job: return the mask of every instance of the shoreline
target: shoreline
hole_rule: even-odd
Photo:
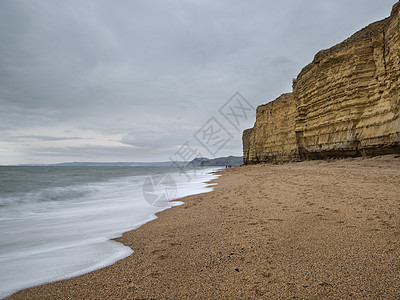
[[[312,161],[274,165],[259,165],[238,167],[219,171],[220,177],[207,183],[218,183],[212,192],[189,196],[179,199],[185,204],[157,213],[156,219],[136,229],[125,233],[115,240],[131,248],[134,253],[110,266],[76,277],[35,287],[15,293],[6,299],[95,298],[228,298],[287,298],[296,296],[302,298],[339,298],[366,297],[395,298],[400,296],[400,159],[392,155],[379,158],[361,158],[326,161]]]
[[[95,209],[98,216],[98,226],[102,222],[107,224],[111,220],[115,219],[117,223],[102,227],[98,231],[94,230],[84,233],[79,239],[71,240],[69,230],[59,231],[57,239],[48,240],[49,244],[45,243],[41,245],[48,251],[39,252],[42,250],[32,251],[33,247],[37,246],[26,239],[21,244],[22,249],[31,254],[23,256],[24,252],[19,257],[2,262],[1,269],[2,269],[0,299],[6,298],[13,294],[26,289],[76,277],[101,269],[129,256],[134,252],[128,245],[115,241],[125,232],[134,230],[157,218],[156,213],[183,204],[181,199],[188,195],[192,195],[210,192],[213,188],[206,183],[218,176],[213,175],[218,167],[199,168],[197,175],[193,174],[190,181],[183,175],[174,172],[166,173],[173,176],[175,187],[175,194],[170,195],[176,199],[167,203],[163,201],[153,206],[144,202],[146,200],[140,191],[141,187],[130,187],[134,192],[135,206],[130,206],[123,202],[128,196],[130,204],[132,193],[128,195],[122,194],[120,190],[114,190],[120,197],[113,199],[119,201],[116,207],[111,206],[108,214],[103,214],[104,210],[95,205],[90,208]],[[43,234],[51,235],[52,231],[56,234],[58,230],[42,230]],[[153,194],[162,195],[163,190],[156,187]],[[102,193],[96,196],[105,198],[112,196]],[[17,235],[15,240],[21,240],[21,235]],[[58,242],[57,248],[50,247]],[[130,212],[128,219],[126,212]],[[25,247],[28,243],[32,247]],[[80,205],[77,209],[83,209]],[[70,219],[68,226],[72,224]],[[119,226],[116,230],[115,224]],[[67,233],[67,237],[62,234]],[[143,202],[142,206],[139,202]],[[149,206],[150,208],[142,207]]]

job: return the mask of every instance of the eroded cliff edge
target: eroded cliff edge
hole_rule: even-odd
[[[243,134],[243,159],[245,164],[306,159],[400,153],[400,121],[399,117],[400,105],[400,40],[400,2],[394,5],[390,17],[372,24],[361,30],[343,42],[331,48],[317,53],[313,61],[303,69],[293,82],[293,92],[281,96],[275,100],[257,108],[256,121],[253,128],[245,130]]]

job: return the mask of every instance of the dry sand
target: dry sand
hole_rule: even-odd
[[[223,170],[214,192],[187,197],[184,205],[159,213],[159,218],[133,231],[127,232],[118,240],[135,250],[131,256],[103,269],[71,279],[44,285],[19,292],[10,297],[16,299],[98,298],[151,299],[221,298],[228,299],[282,298],[317,299],[325,298],[342,299],[351,298],[400,299],[400,158],[392,155],[369,159],[354,159],[304,162],[279,165],[265,165],[247,166]]]

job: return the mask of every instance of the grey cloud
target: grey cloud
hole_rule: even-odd
[[[18,140],[23,139],[23,140],[28,139],[33,139],[43,141],[55,141],[74,140],[78,140],[83,139],[85,138],[77,137],[58,137],[48,136],[30,135],[27,135],[23,136],[16,136],[14,137]]]

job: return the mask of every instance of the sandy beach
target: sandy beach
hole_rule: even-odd
[[[276,165],[269,164],[239,167],[223,170],[213,192],[183,198],[185,204],[160,213],[157,219],[133,231],[125,233],[118,241],[133,248],[134,254],[108,267],[81,276],[28,289],[12,295],[9,299],[98,299],[102,298],[135,299],[186,299],[191,298],[214,299],[286,299],[290,298],[307,299],[400,299],[400,157],[393,155],[383,157],[301,162]]]

